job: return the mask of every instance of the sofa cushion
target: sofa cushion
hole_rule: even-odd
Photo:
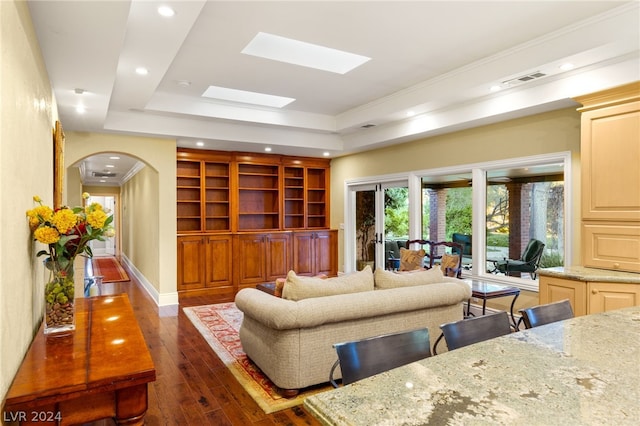
[[[424,249],[416,250],[412,250],[404,248],[400,248],[400,271],[407,271],[419,269],[423,267],[423,260],[426,253]]]
[[[345,274],[331,278],[322,278],[299,276],[293,271],[289,271],[284,285],[282,298],[296,301],[311,298],[343,294],[369,291],[374,289],[374,283],[373,274],[370,266],[367,266],[361,271]]]
[[[440,268],[432,268],[428,270],[412,271],[409,273],[398,273],[377,268],[374,274],[374,280],[376,289],[387,289],[438,283],[444,281],[444,277]]]

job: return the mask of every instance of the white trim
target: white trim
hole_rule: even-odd
[[[165,293],[159,293],[157,290],[124,254],[122,254],[121,259],[127,266],[135,277],[142,285],[147,292],[159,307],[163,307],[171,305],[178,305],[179,301],[177,292]]]

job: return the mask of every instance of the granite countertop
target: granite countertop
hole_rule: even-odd
[[[541,276],[547,276],[584,281],[598,281],[640,284],[640,274],[635,273],[589,268],[581,266],[573,266],[569,267],[563,267],[543,268],[538,270],[538,274]]]
[[[304,402],[306,408],[325,425],[494,425],[498,424],[557,425],[636,425],[640,416],[640,306],[579,317],[511,334],[425,359],[340,388],[309,397]]]

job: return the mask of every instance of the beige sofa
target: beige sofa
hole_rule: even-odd
[[[373,289],[373,282],[363,287],[371,286],[372,290],[364,291],[362,285],[356,293],[330,295],[292,300],[277,297],[253,288],[243,289],[236,295],[235,304],[245,314],[239,334],[244,352],[281,390],[282,395],[293,396],[302,388],[328,382],[330,369],[337,357],[333,344],[377,335],[414,329],[427,326],[432,344],[440,334],[440,324],[461,319],[463,315],[463,304],[471,297],[471,290],[468,284],[456,279],[443,277],[438,269],[437,283],[421,284],[417,274],[410,274],[396,282],[396,276],[387,271],[376,273],[377,284],[397,288]],[[368,281],[367,273],[359,272],[350,276]],[[323,281],[324,288],[333,288],[330,279]],[[289,285],[287,281],[284,294],[286,298]],[[433,274],[428,280],[434,281]],[[338,280],[334,284],[344,284]],[[342,287],[352,288],[351,284]]]

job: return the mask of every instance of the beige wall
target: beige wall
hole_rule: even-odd
[[[150,290],[157,303],[161,305],[177,303],[176,202],[175,180],[176,170],[176,144],[174,140],[131,136],[73,132],[66,132],[65,163],[68,167],[89,156],[98,153],[108,152],[126,154],[143,162],[147,165],[121,189],[121,242],[122,254],[139,272],[144,285]]]
[[[160,174],[146,166],[140,171],[122,187],[121,206],[123,212],[122,223],[122,250],[127,256],[145,276],[150,283],[159,283],[159,262],[161,254],[159,249],[158,232],[159,226],[158,215],[150,212],[156,212],[159,208],[158,197],[148,196],[158,189],[158,179]],[[173,258],[173,263],[177,262]]]
[[[35,245],[31,240],[25,212],[34,206],[33,196],[38,195],[51,207],[53,200],[52,132],[57,114],[48,77],[34,31],[26,2],[0,1],[0,206],[0,315],[0,395],[3,399],[42,319],[44,282],[47,277],[40,259],[35,258],[35,253],[44,247]]]
[[[476,163],[567,151],[572,152],[573,205],[568,210],[573,216],[574,237],[572,243],[575,248],[579,243],[579,177],[580,117],[574,108],[569,108],[448,134],[424,139],[395,146],[343,157],[331,161],[331,227],[338,229],[340,223],[344,223],[344,182],[350,179]],[[339,232],[339,263],[341,269],[344,264],[344,232]],[[578,262],[579,250],[573,250],[573,261]]]

